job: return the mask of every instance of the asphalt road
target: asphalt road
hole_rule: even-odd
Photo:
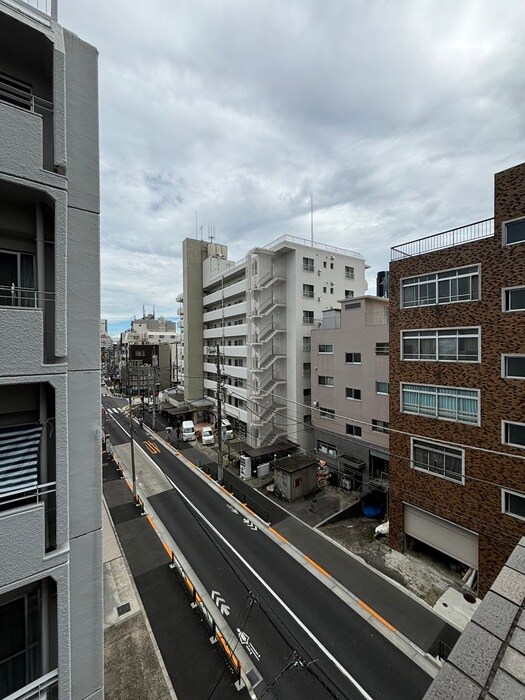
[[[160,453],[150,456],[172,480],[175,489],[151,497],[151,504],[209,591],[220,594],[219,606],[228,611],[227,619],[246,651],[250,653],[268,688],[265,697],[300,698],[421,698],[432,679],[305,568],[258,528],[256,519],[248,517],[245,511],[234,507],[168,450],[161,448]],[[112,422],[111,432],[114,443],[128,439]],[[139,444],[150,437],[138,429],[135,436]]]

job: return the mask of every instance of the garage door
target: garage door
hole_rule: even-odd
[[[428,512],[407,504],[404,504],[404,513],[405,533],[420,541],[425,543],[461,562],[471,567],[478,568],[478,535],[447,520],[438,517]]]

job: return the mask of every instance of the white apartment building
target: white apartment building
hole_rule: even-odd
[[[252,249],[243,260],[236,263],[227,259],[227,246],[188,238],[183,243],[183,271],[184,281],[182,317],[184,344],[184,399],[191,404],[206,398],[216,401],[217,375],[215,348],[219,347],[221,369],[225,374],[224,410],[238,434],[254,447],[269,445],[278,439],[286,438],[306,449],[311,449],[310,406],[304,403],[304,390],[310,387],[310,377],[304,376],[302,369],[310,357],[312,328],[324,309],[331,308],[337,299],[363,295],[366,289],[365,270],[367,266],[362,254],[290,236],[283,236],[270,244]]]
[[[339,309],[324,311],[321,323],[312,332],[312,346],[311,363],[304,367],[304,373],[312,373],[312,424],[314,431],[314,448],[338,474],[341,485],[352,490],[366,492],[375,488],[387,489],[388,484],[389,442],[389,301],[384,297],[364,296],[342,301]]]
[[[0,698],[16,699],[103,700],[103,629],[100,389],[98,51],[57,24],[57,0],[27,3],[22,0],[0,0],[0,360]]]

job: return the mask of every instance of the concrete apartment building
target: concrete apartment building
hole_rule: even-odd
[[[225,394],[223,408],[235,431],[253,447],[267,446],[284,436],[307,450],[312,448],[310,426],[311,406],[304,406],[304,390],[310,387],[310,377],[303,376],[302,367],[311,357],[310,344],[312,328],[324,309],[331,308],[337,299],[363,295],[366,289],[364,258],[358,253],[289,236],[284,236],[266,246],[253,248],[239,263],[229,260],[226,245],[187,238],[183,244],[183,280],[184,400],[198,412],[199,405],[216,401],[217,373],[215,349],[218,345],[225,377]]]
[[[97,50],[57,24],[57,0],[30,4],[21,0],[1,0],[0,5],[0,211],[0,357],[0,696],[12,698],[102,699],[103,695],[103,672],[100,388],[98,66]]]
[[[495,174],[494,218],[394,247],[390,271],[390,492],[390,544],[401,551],[412,542],[422,542],[478,573],[478,593],[483,597],[525,530],[525,355],[525,163]]]
[[[340,308],[324,311],[322,320],[311,332],[311,360],[303,366],[303,373],[311,376],[312,423],[314,435],[314,449],[338,473],[340,484],[348,489],[365,492],[375,488],[388,489],[389,354],[388,299],[372,296],[362,296],[342,301]],[[305,402],[311,398],[306,394]]]

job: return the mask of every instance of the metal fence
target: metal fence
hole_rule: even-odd
[[[409,257],[416,256],[470,242],[479,239],[494,235],[494,219],[491,218],[475,222],[466,226],[449,230],[392,247],[391,252],[391,261],[403,259]]]

